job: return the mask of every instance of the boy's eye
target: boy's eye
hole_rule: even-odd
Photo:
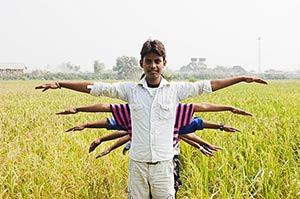
[[[154,64],[160,64],[161,62],[161,60],[160,59],[156,59],[154,62],[156,63]]]
[[[147,59],[145,60],[146,64],[151,64],[152,62],[152,60]]]
[[[145,62],[147,64],[152,64],[153,62],[158,65],[159,64],[162,62],[160,59],[150,60],[152,59],[146,59]]]

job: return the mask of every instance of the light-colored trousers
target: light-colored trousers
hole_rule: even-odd
[[[140,162],[130,159],[128,167],[129,174],[128,183],[128,198],[131,199],[175,199],[174,178],[173,171],[174,169],[173,160],[162,161],[156,164],[151,164],[144,162]]]

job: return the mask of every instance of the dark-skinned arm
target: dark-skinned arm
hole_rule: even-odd
[[[107,135],[101,137],[97,139],[92,142],[89,149],[89,153],[95,150],[96,148],[97,147],[103,142],[111,140],[125,136],[129,135],[127,131],[118,130],[120,131],[116,131]]]
[[[108,154],[112,151],[126,143],[130,140],[130,139],[129,135],[127,135],[121,138],[107,149],[101,153],[99,153],[101,154],[97,156],[96,159],[104,156]]]
[[[73,114],[75,114],[79,112],[111,112],[110,104],[106,104],[102,103],[100,104],[96,104],[87,106],[83,106],[71,108],[60,112],[55,113],[58,115]]]
[[[240,77],[235,77],[222,79],[212,80],[210,81],[211,85],[212,91],[216,91],[223,88],[236,84],[241,82],[245,82],[250,83],[254,82],[262,84],[268,84],[268,82],[267,81],[257,77],[245,76],[238,76]]]
[[[56,81],[56,82],[39,85],[34,88],[37,89],[42,89],[43,92],[49,89],[53,89],[64,88],[80,92],[86,93],[90,93],[90,89],[86,88],[89,86],[87,85],[93,85],[93,83],[91,82],[68,82]]]

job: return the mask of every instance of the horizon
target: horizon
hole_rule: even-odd
[[[42,69],[51,66],[57,66],[68,62],[83,67],[83,71],[92,70],[94,61],[98,60],[105,64],[106,69],[112,68],[118,56],[132,56],[139,59],[139,52],[143,44],[149,37],[156,38],[163,42],[166,48],[168,65],[169,69],[176,70],[189,63],[192,57],[205,58],[208,68],[219,66],[231,67],[237,65],[242,67],[246,70],[260,72],[272,69],[284,71],[296,71],[300,69],[300,63],[298,57],[300,50],[300,28],[296,25],[300,16],[299,10],[300,2],[293,0],[282,2],[268,0],[262,1],[257,0],[241,2],[237,0],[219,1],[210,2],[193,0],[183,3],[169,0],[163,1],[153,0],[150,4],[136,0],[130,0],[125,2],[117,0],[102,2],[95,0],[80,1],[62,0],[45,1],[31,0],[25,1],[14,0],[0,2],[0,20],[2,27],[0,34],[0,63],[9,62],[20,62],[32,69]]]

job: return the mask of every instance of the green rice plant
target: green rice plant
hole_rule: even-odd
[[[34,90],[34,86],[44,82],[38,81],[0,81],[0,88],[0,191],[0,198],[117,198],[127,198],[127,169],[128,157],[121,154],[121,148],[102,158],[94,159],[97,155],[113,142],[103,143],[92,153],[88,153],[89,144],[96,138],[110,132],[104,129],[87,129],[83,131],[66,133],[65,130],[82,123],[104,119],[111,117],[111,113],[79,113],[75,115],[59,116],[54,113],[71,107],[99,103],[122,103],[122,101],[106,98],[99,98],[67,90],[51,90],[43,93],[39,90]],[[216,92],[212,94],[186,100],[186,103],[196,103],[207,102],[223,104],[230,104],[254,113],[253,117],[235,115],[229,112],[219,113],[196,113],[195,116],[201,116],[204,120],[218,123],[222,122],[240,129],[241,133],[231,133],[214,130],[206,130],[195,132],[202,138],[218,146],[222,146],[224,150],[216,152],[214,157],[205,157],[196,149],[184,143],[181,144],[181,175],[183,183],[178,192],[178,198],[278,198],[300,198],[300,136],[299,132],[300,120],[300,81],[270,81],[269,86],[243,83]]]

